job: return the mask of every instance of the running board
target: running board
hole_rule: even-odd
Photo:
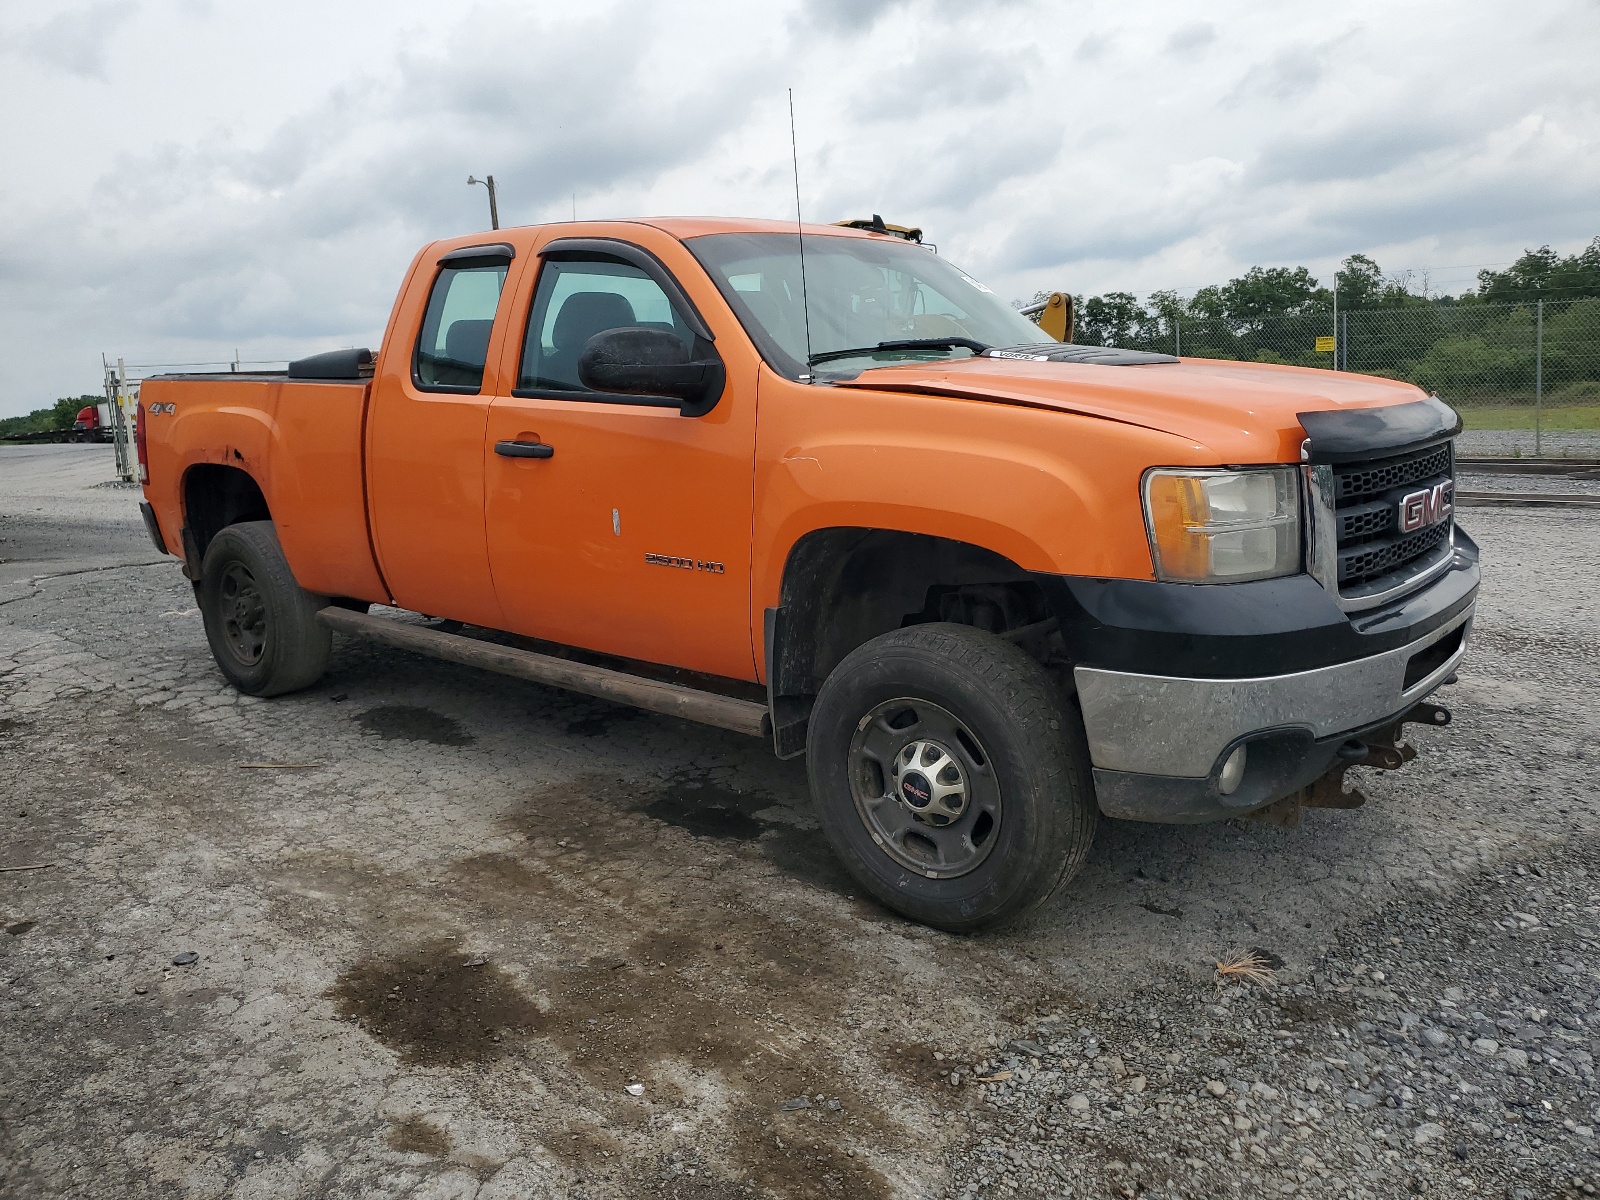
[[[335,607],[320,609],[316,619],[332,630],[348,636],[365,638],[412,652],[587,695],[752,736],[769,737],[771,728],[766,705],[506,646]]]

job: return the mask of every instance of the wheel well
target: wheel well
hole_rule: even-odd
[[[1015,640],[1048,666],[1058,656],[1059,640],[1044,592],[1030,574],[1002,555],[972,544],[926,535],[879,529],[834,528],[811,532],[795,545],[786,564],[779,607],[766,614],[768,684],[778,753],[785,756],[803,751],[806,719],[813,699],[834,667],[855,648],[881,634],[911,625],[939,621],[968,625]]]
[[[271,515],[264,497],[255,480],[242,469],[214,464],[199,464],[189,469],[184,478],[184,551],[192,577],[198,577],[200,563],[210,542],[224,527],[241,522],[270,519]]]

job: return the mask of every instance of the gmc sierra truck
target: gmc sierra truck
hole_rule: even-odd
[[[546,225],[438,241],[418,253],[401,287],[379,351],[336,351],[292,363],[284,374],[170,375],[145,382],[137,431],[148,529],[158,548],[182,556],[219,669],[243,692],[266,697],[308,687],[326,670],[335,631],[768,738],[779,756],[805,755],[817,815],[833,848],[864,889],[908,917],[950,930],[974,930],[1033,910],[1083,864],[1099,816],[1180,823],[1254,814],[1292,823],[1302,807],[1357,805],[1341,779],[1349,766],[1399,767],[1413,754],[1401,726],[1450,719],[1428,696],[1452,677],[1466,647],[1479,579],[1477,547],[1453,522],[1455,411],[1404,382],[1327,371],[1176,357],[1054,342],[976,280],[916,241],[883,229],[676,218]]]

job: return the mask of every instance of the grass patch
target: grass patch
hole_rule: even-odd
[[[1535,426],[1535,410],[1533,405],[1462,408],[1458,409],[1467,430],[1533,430]],[[1540,426],[1545,430],[1600,430],[1600,404],[1587,405],[1544,406]]]

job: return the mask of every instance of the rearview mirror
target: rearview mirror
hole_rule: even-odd
[[[700,416],[710,411],[720,398],[725,382],[725,371],[721,361],[704,341],[697,338],[697,348],[704,345],[711,357],[692,361],[689,350],[678,336],[668,330],[639,326],[607,329],[588,338],[578,362],[578,379],[585,387],[598,392],[670,397],[678,399],[682,416]]]

